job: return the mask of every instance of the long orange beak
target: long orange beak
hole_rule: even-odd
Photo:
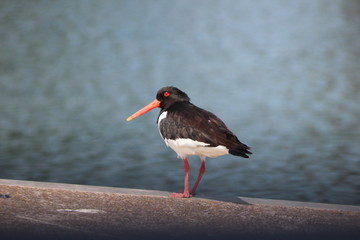
[[[126,119],[127,121],[131,121],[131,120],[144,114],[155,108],[160,107],[160,101],[156,99],[154,100],[146,106],[141,109]]]

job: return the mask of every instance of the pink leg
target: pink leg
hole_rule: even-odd
[[[202,177],[205,172],[206,168],[205,167],[205,157],[201,157],[201,167],[200,167],[198,176],[196,181],[193,187],[190,192],[190,194],[195,195],[197,187],[198,187],[199,182],[200,182]]]
[[[174,193],[169,196],[169,197],[176,198],[189,198],[193,196],[189,193],[189,183],[188,185],[189,171],[190,167],[188,161],[186,157],[185,157],[182,159],[184,164],[184,171],[185,175],[184,180],[184,189],[183,193]]]

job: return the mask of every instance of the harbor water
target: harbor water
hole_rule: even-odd
[[[342,1],[312,0],[287,1],[283,0],[261,1],[234,0],[216,1],[133,1],[41,1],[30,0],[26,1],[0,1],[0,178],[109,186],[171,191],[183,189],[183,173],[182,162],[171,149],[167,148],[159,135],[156,122],[159,110],[154,110],[130,122],[125,122],[127,117],[154,99],[157,90],[166,85],[176,86],[187,93],[194,104],[212,112],[221,118],[240,140],[250,146],[253,154],[249,159],[229,155],[207,160],[207,171],[198,189],[200,194],[227,196],[239,196],[360,205],[360,2],[355,0]],[[200,162],[197,157],[190,157],[191,181],[196,177]]]

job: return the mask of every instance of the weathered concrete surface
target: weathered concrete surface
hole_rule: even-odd
[[[244,198],[236,198],[222,201],[203,198],[181,199],[170,199],[167,192],[127,189],[37,182],[5,180],[0,180],[0,239],[118,239],[122,238],[131,239],[153,238],[170,239],[190,238],[205,239],[305,239],[360,239],[360,207],[354,206],[347,206],[298,203],[296,202],[267,200]]]

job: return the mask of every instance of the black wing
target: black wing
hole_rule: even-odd
[[[167,113],[167,117],[162,120],[159,128],[162,135],[165,139],[187,138],[201,142],[207,143],[209,147],[215,147],[221,145],[226,147],[229,149],[229,153],[231,154],[248,158],[247,154],[251,154],[248,146],[240,142],[236,136],[228,129],[224,122],[212,113],[198,107],[188,102],[180,102],[172,105],[170,108],[166,109]]]

